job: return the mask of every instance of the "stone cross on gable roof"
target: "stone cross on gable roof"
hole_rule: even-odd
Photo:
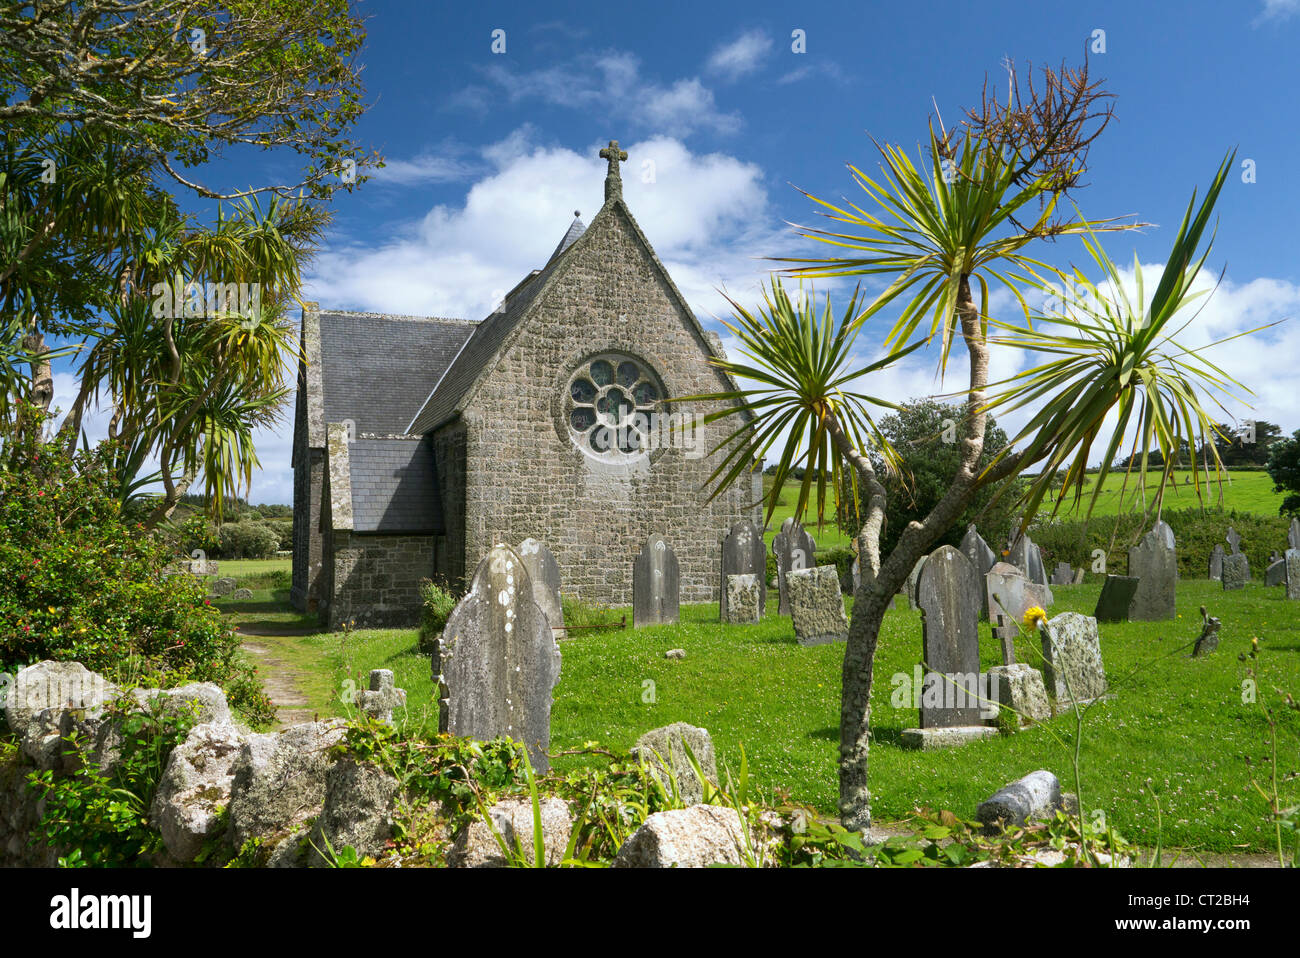
[[[627,152],[619,149],[619,144],[617,140],[610,140],[608,147],[600,149],[599,156],[608,161],[608,170],[605,182],[605,199],[607,203],[614,199],[621,199],[621,176],[619,168],[620,161],[626,161],[628,157]]]

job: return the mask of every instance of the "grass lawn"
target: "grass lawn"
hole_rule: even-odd
[[[1267,851],[1272,841],[1265,801],[1251,784],[1252,761],[1266,785],[1267,727],[1257,706],[1242,702],[1246,666],[1237,660],[1258,635],[1261,696],[1272,705],[1282,692],[1300,693],[1300,610],[1280,590],[1256,583],[1230,594],[1207,580],[1181,580],[1178,618],[1172,622],[1102,625],[1103,656],[1116,698],[1087,710],[1082,753],[1083,795],[1087,807],[1104,809],[1110,822],[1130,840],[1212,851]],[[591,740],[621,750],[650,728],[681,720],[709,728],[723,763],[737,766],[743,745],[756,784],[835,814],[841,646],[802,648],[795,643],[789,619],[770,614],[760,625],[722,627],[714,605],[683,606],[681,625],[581,633],[562,644],[563,667],[552,716],[552,749],[571,749]],[[898,747],[899,731],[916,723],[916,711],[891,707],[891,675],[911,673],[920,653],[920,613],[903,609],[889,612],[881,633],[873,695],[871,776],[874,818],[883,824],[902,820],[921,804],[971,817],[978,802],[1007,782],[1037,768],[1050,769],[1073,791],[1069,754],[1074,719],[1066,715],[1020,733],[952,751],[917,753]],[[304,690],[321,716],[345,713],[339,694],[345,680],[362,683],[371,668],[391,668],[409,696],[404,722],[437,728],[428,660],[415,652],[414,630],[365,630],[354,633],[258,639],[305,672]],[[1222,643],[1216,654],[1194,661],[1186,655],[1198,631],[1201,602],[1223,620]],[[1282,774],[1300,771],[1300,714],[1282,709],[1278,753]],[[261,590],[247,603],[222,603],[241,621],[261,620],[269,607],[284,607],[285,591]],[[1091,614],[1100,586],[1057,587],[1053,614],[1070,610]],[[983,666],[997,665],[996,644],[982,625]],[[1300,779],[1283,783],[1283,807],[1300,802]],[[587,759],[563,756],[554,763],[560,771]],[[1037,664],[1038,656],[1025,641],[1018,657]],[[686,660],[664,660],[669,648],[685,648]]]
[[[1285,494],[1273,492],[1273,481],[1265,471],[1235,471],[1228,474],[1220,487],[1210,474],[1208,483],[1202,486],[1205,507],[1254,513],[1267,516],[1277,516]],[[1116,515],[1124,503],[1123,512],[1142,511],[1142,501],[1135,491],[1136,476],[1130,477],[1126,494],[1120,499],[1125,476],[1122,471],[1108,475],[1093,515]],[[1164,508],[1169,511],[1199,507],[1194,487],[1184,482],[1192,473],[1188,470],[1174,471],[1165,493]],[[1080,509],[1067,512],[1063,506],[1061,516],[1067,519],[1082,515],[1094,488],[1091,483],[1085,490],[1083,503]]]

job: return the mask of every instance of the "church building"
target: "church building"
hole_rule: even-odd
[[[682,603],[718,600],[721,539],[738,519],[760,520],[761,475],[734,486],[710,502],[707,481],[719,458],[709,453],[740,421],[701,422],[717,405],[673,399],[734,389],[735,382],[708,361],[723,354],[719,337],[703,329],[623,201],[619,165],[628,156],[615,141],[600,153],[608,162],[604,204],[586,227],[577,214],[547,262],[527,276],[481,321],[304,309],[293,446],[294,490],[293,605],[317,613],[328,628],[415,625],[419,620],[421,579],[433,579],[461,595],[481,558],[497,543],[517,545],[529,536],[545,543],[558,559],[563,593],[592,604],[631,604],[633,560],[650,535],[663,535],[679,558]]]

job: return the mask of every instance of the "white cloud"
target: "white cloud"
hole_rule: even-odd
[[[1300,12],[1300,0],[1263,0],[1262,8],[1251,25],[1257,27],[1266,22],[1287,19]]]
[[[568,61],[537,70],[523,70],[495,61],[481,71],[488,85],[472,84],[446,99],[445,108],[482,113],[489,109],[493,93],[515,103],[536,100],[617,120],[622,124],[635,124],[644,132],[682,137],[700,129],[730,135],[743,126],[740,114],[723,112],[716,105],[712,91],[695,78],[682,78],[666,85],[642,72],[640,59],[628,52],[607,51],[600,53],[584,53]]]
[[[385,167],[374,170],[373,181],[377,183],[404,186],[426,183],[439,183],[460,181],[469,178],[474,172],[474,167],[454,156],[429,153],[424,153],[409,160],[385,159]]]
[[[774,45],[772,39],[760,30],[750,30],[743,33],[734,40],[715,49],[708,59],[706,67],[709,71],[720,75],[730,81],[734,81],[759,69],[763,59]]]

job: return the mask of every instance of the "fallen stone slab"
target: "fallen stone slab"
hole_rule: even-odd
[[[995,833],[1009,827],[1024,825],[1031,819],[1050,817],[1063,806],[1060,784],[1056,776],[1047,770],[1038,770],[1004,786],[979,805],[975,816],[985,827],[986,833]]]

